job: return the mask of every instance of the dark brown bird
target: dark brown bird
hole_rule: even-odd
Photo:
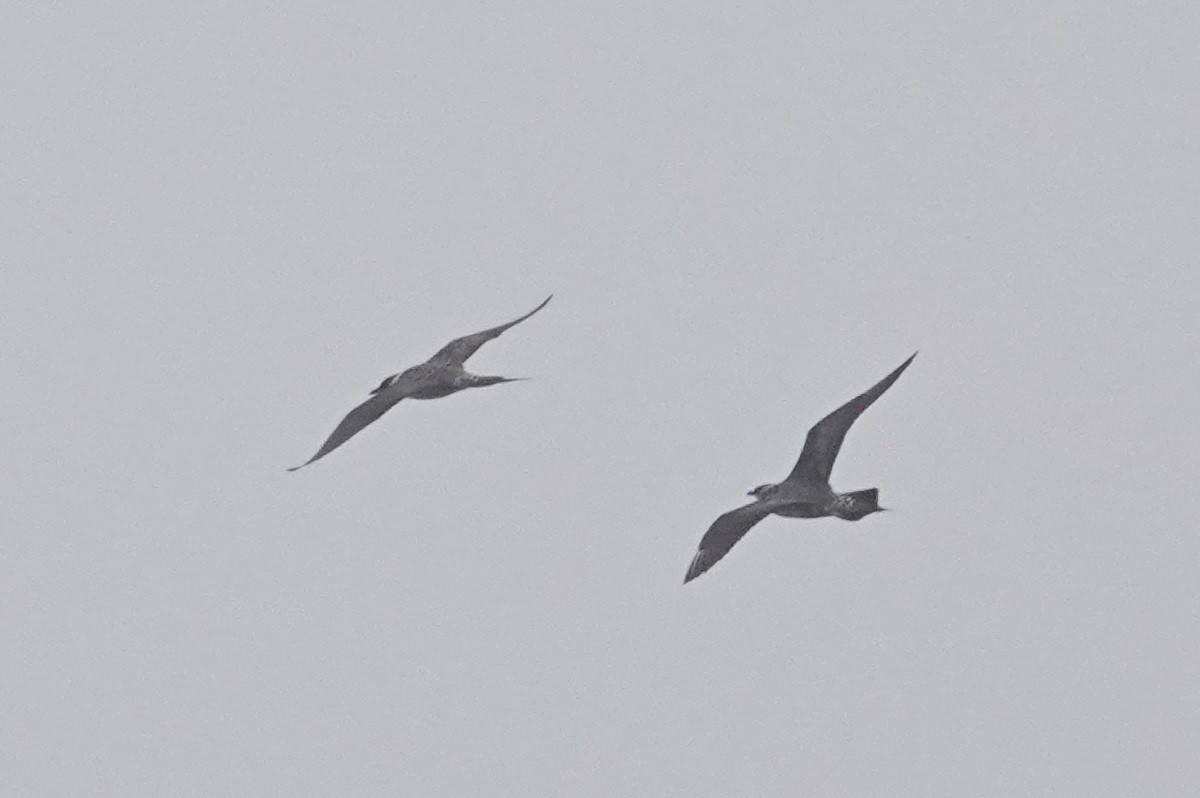
[[[685,577],[685,584],[711,568],[757,523],[772,514],[788,517],[807,518],[834,516],[854,522],[874,512],[886,510],[878,505],[878,489],[874,488],[838,494],[831,489],[829,479],[832,468],[846,434],[856,419],[893,384],[916,357],[916,353],[874,386],[828,415],[809,430],[801,455],[788,477],[781,483],[760,485],[749,492],[757,501],[721,515],[704,535]]]
[[[524,379],[475,375],[464,370],[464,363],[485,343],[496,338],[508,329],[525,320],[543,308],[551,299],[552,295],[533,310],[513,321],[451,341],[425,362],[388,377],[371,392],[372,397],[355,408],[343,419],[316,453],[304,464],[286,470],[295,471],[316,461],[336,449],[403,399],[431,399],[443,397],[462,390]]]

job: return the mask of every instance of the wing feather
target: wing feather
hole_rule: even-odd
[[[550,295],[538,306],[528,313],[510,322],[479,332],[453,340],[437,352],[428,362],[442,366],[455,365],[460,367],[485,343],[496,338],[508,329],[525,320],[543,308],[554,295]]]
[[[772,513],[774,507],[769,502],[755,502],[725,513],[718,517],[709,528],[701,540],[698,551],[691,562],[684,580],[685,584],[702,574],[725,556],[728,552],[752,527]]]
[[[298,466],[286,469],[290,471],[296,471],[320,459],[339,447],[363,429],[378,419],[392,407],[411,393],[419,382],[401,375],[369,398],[349,412],[341,421],[316,453],[306,462]]]
[[[892,385],[916,357],[915,353],[896,369],[869,389],[837,409],[815,424],[808,432],[803,450],[793,469],[785,481],[818,481],[827,483],[835,460],[846,435],[853,422]]]

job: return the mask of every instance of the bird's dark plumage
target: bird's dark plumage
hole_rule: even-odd
[[[551,300],[552,294],[535,308],[526,314],[510,322],[493,327],[486,330],[456,339],[446,345],[431,357],[428,363],[443,367],[448,366],[456,366],[460,367],[484,344],[498,337],[505,331],[527,319],[542,309]]]
[[[453,340],[425,362],[385,379],[371,392],[372,396],[347,414],[312,458],[300,465],[286,470],[296,471],[327,455],[380,417],[404,398],[424,399],[439,398],[464,389],[515,381],[521,378],[476,375],[465,371],[462,364],[482,346],[542,309],[551,300],[552,294],[532,311],[511,322]]]
[[[837,409],[818,422],[809,431],[801,454],[787,480],[817,480],[828,481],[834,463],[847,432],[856,419],[892,385],[911,363],[915,357],[916,352],[891,373],[869,389]]]
[[[719,516],[706,532],[688,569],[684,582],[690,581],[706,571],[719,560],[756,524],[771,514],[772,510],[767,502],[753,502]]]
[[[858,417],[892,385],[915,358],[916,353],[875,385],[825,417],[809,430],[802,453],[788,477],[782,483],[762,485],[750,492],[757,501],[721,515],[707,530],[685,576],[685,584],[708,570],[718,561],[756,524],[771,514],[788,517],[811,518],[833,515],[848,520],[857,520],[883,509],[878,506],[878,490],[874,488],[841,494],[835,493],[829,485],[829,476],[847,431]]]
[[[389,409],[408,395],[411,388],[416,382],[410,380],[401,386],[398,380],[394,380],[386,388],[382,386],[374,392],[371,397],[356,407],[345,416],[314,456],[301,465],[286,470],[295,471],[319,459],[340,446],[364,428],[379,418]]]

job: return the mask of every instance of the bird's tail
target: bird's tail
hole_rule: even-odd
[[[482,387],[509,382],[524,381],[531,379],[523,377],[514,378],[498,376],[490,376],[472,375],[472,378],[470,387]]]
[[[878,488],[872,488],[839,494],[836,504],[835,514],[840,518],[854,521],[859,520],[869,514],[886,509],[880,507],[878,503]]]

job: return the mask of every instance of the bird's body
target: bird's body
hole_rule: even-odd
[[[874,512],[884,510],[878,504],[878,490],[874,488],[837,494],[828,483],[831,470],[847,431],[861,413],[890,387],[915,358],[916,353],[869,390],[851,400],[820,421],[809,430],[802,453],[789,476],[780,483],[761,485],[749,492],[756,501],[721,515],[705,534],[685,576],[685,583],[702,574],[718,561],[757,523],[770,515],[798,518],[816,518],[830,516],[856,521]]]
[[[404,381],[415,386],[404,398],[423,400],[441,398],[468,388],[479,387],[511,381],[516,381],[522,378],[507,378],[476,375],[466,371],[461,365],[453,364],[441,366],[424,363],[386,378],[379,387],[372,391],[372,395],[382,393],[394,384]]]
[[[476,333],[453,340],[426,361],[386,378],[371,393],[371,397],[353,410],[344,418],[314,456],[302,465],[287,469],[295,471],[319,459],[340,446],[403,399],[436,399],[470,388],[482,387],[524,379],[477,375],[466,371],[463,363],[483,345],[540,310],[549,302],[551,297],[547,297],[539,306],[516,320]]]

